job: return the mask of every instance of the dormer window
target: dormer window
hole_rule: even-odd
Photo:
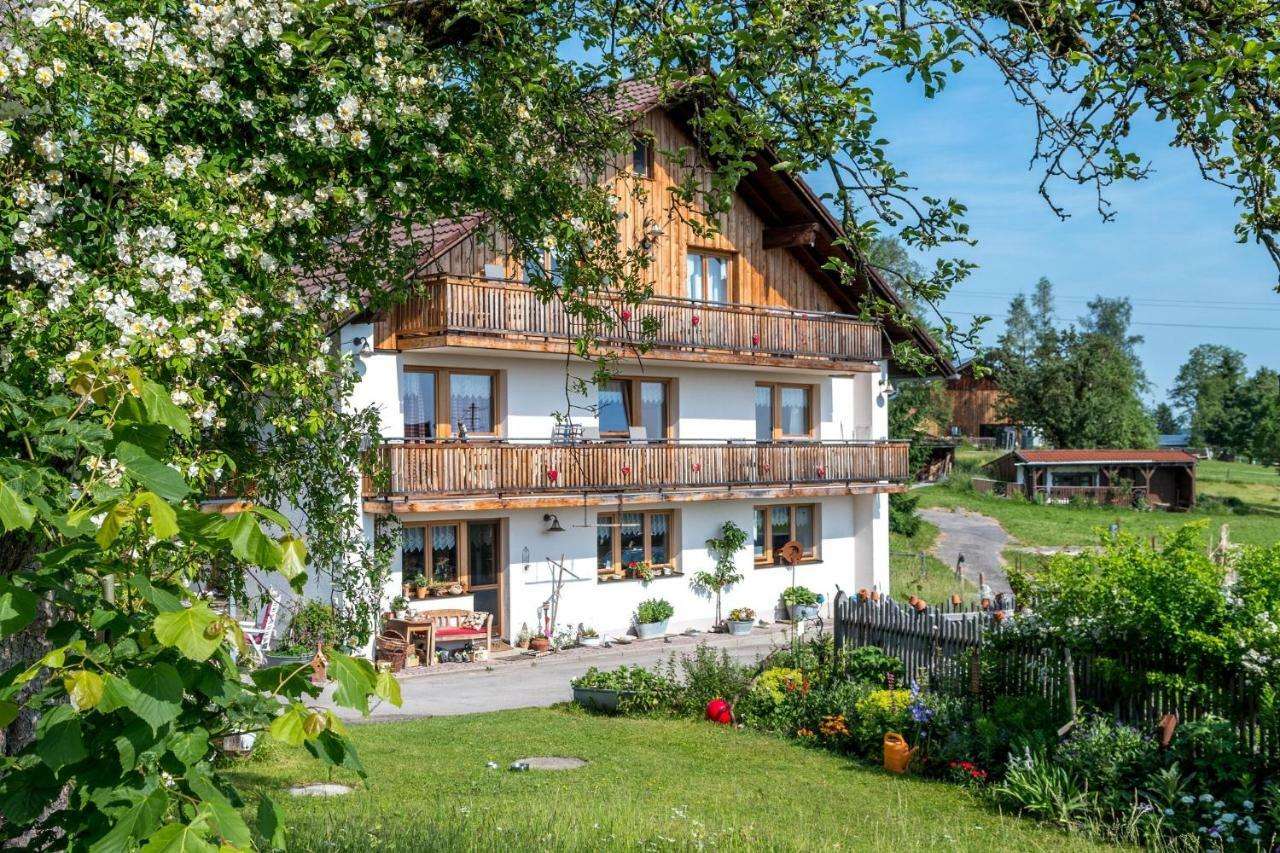
[[[653,140],[636,136],[633,141],[632,164],[632,171],[635,176],[645,178],[653,178],[654,154]]]

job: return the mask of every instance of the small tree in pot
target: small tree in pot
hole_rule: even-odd
[[[706,539],[707,550],[717,559],[713,570],[698,572],[693,579],[693,586],[713,594],[715,598],[715,627],[722,626],[721,594],[734,584],[742,581],[743,577],[737,570],[735,555],[744,548],[748,539],[748,534],[731,521],[725,521],[721,528],[720,537]]]

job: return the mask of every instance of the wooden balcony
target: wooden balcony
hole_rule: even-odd
[[[626,306],[618,295],[603,294],[593,300],[613,320],[613,327],[596,335],[597,352],[630,352],[643,341],[646,318],[655,318],[657,328],[645,357],[674,360],[853,370],[873,369],[869,363],[882,358],[882,332],[879,326],[846,315],[654,296],[635,306]],[[421,292],[390,310],[378,323],[376,339],[383,348],[410,349],[451,346],[526,351],[563,352],[567,341],[582,337],[582,322],[567,314],[560,301],[542,302],[531,288],[515,282],[445,276],[424,279]]]
[[[542,507],[673,501],[851,494],[902,491],[909,474],[907,442],[590,442],[560,444],[473,440],[428,442],[392,441],[380,446],[363,486],[367,510],[379,512],[417,512],[449,509]]]

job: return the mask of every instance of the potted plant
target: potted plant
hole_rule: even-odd
[[[267,666],[293,665],[298,666],[309,663],[315,655],[315,650],[303,644],[294,642],[286,642],[269,651],[264,654]]]
[[[728,618],[728,629],[730,634],[736,636],[749,635],[755,623],[756,614],[754,610],[748,607],[731,609]]]
[[[655,573],[651,564],[647,561],[631,561],[628,565],[628,569],[639,579],[645,583],[651,582],[655,578]]]
[[[664,599],[654,599],[644,600],[638,605],[635,618],[637,636],[641,639],[649,639],[664,636],[667,630],[668,622],[674,611],[672,605]]]
[[[394,617],[398,619],[405,619],[408,609],[408,598],[402,595],[393,598],[390,604],[391,611]]]
[[[412,578],[415,592],[416,599],[422,599],[426,598],[430,587],[428,580],[423,575],[419,574]]]
[[[816,618],[818,614],[818,597],[815,592],[803,586],[792,586],[785,589],[782,595],[783,602],[787,607],[789,618],[793,621]]]
[[[541,634],[531,637],[529,645],[530,650],[536,652],[545,652],[550,649],[551,641],[550,637]]]
[[[602,645],[603,639],[595,628],[588,627],[581,627],[578,633],[578,643],[584,647],[598,647]]]
[[[526,649],[529,648],[532,635],[526,622],[522,624],[521,628],[517,635],[517,639],[516,644],[518,648]]]
[[[715,625],[718,629],[722,622],[721,615],[721,593],[744,578],[736,569],[736,554],[745,547],[749,536],[730,520],[722,524],[720,537],[707,539],[706,544],[710,553],[716,557],[716,563],[713,571],[699,571],[693,578],[694,589],[703,589],[715,596]]]
[[[592,666],[586,673],[571,682],[575,702],[584,707],[598,710],[617,711],[620,699],[641,693],[655,691],[662,687],[662,678],[641,667],[631,667],[624,665],[612,671],[602,671]]]
[[[413,647],[410,647],[410,651],[406,653],[404,664],[405,668],[419,666],[420,662],[419,657]]]

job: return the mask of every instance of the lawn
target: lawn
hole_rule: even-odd
[[[1115,521],[1121,529],[1145,537],[1164,538],[1170,530],[1197,520],[1206,523],[1205,542],[1216,541],[1221,525],[1228,524],[1231,542],[1240,544],[1269,545],[1280,542],[1280,476],[1268,468],[1240,463],[1206,462],[1198,466],[1198,491],[1204,506],[1190,512],[1175,513],[1081,506],[1045,506],[973,492],[968,482],[982,464],[1000,454],[971,450],[958,453],[954,475],[945,483],[919,490],[920,506],[947,509],[963,508],[995,518],[1023,546],[1089,545],[1098,542],[1097,529],[1105,530]],[[1227,498],[1237,499],[1238,512],[1222,501]]]
[[[920,529],[914,536],[908,537],[895,533],[890,537],[891,559],[891,574],[895,596],[904,600],[914,594],[928,602],[940,603],[948,599],[954,593],[965,595],[971,594],[977,590],[972,584],[956,576],[954,570],[929,552],[940,531],[936,526],[922,521]]]
[[[960,787],[891,775],[774,737],[697,722],[596,716],[558,707],[358,726],[351,730],[370,779],[356,793],[329,799],[293,798],[283,790],[293,783],[329,780],[329,773],[301,751],[271,745],[233,772],[252,812],[258,794],[268,792],[286,811],[291,849],[393,853],[426,850],[860,850],[1102,850],[1101,846],[993,811]],[[587,759],[589,765],[577,770],[513,772],[505,769],[514,759],[532,755],[570,755]],[[353,773],[335,772],[335,780],[355,781]]]

